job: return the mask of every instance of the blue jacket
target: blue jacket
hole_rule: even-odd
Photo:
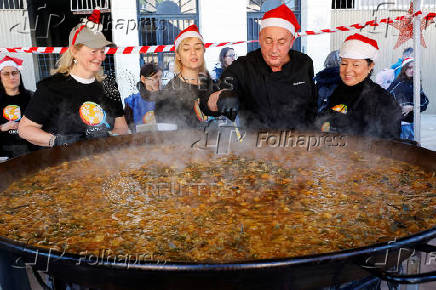
[[[316,86],[318,93],[318,112],[323,111],[328,102],[328,98],[332,95],[334,91],[341,82],[341,79],[339,73],[339,67],[333,67],[329,68],[326,68],[316,74],[315,79]]]
[[[397,78],[390,86],[387,90],[397,101],[400,106],[414,105],[414,92],[413,79],[405,80],[401,80]],[[420,110],[421,112],[426,110],[429,103],[428,99],[421,87],[420,96]],[[401,120],[405,122],[413,123],[414,119],[414,111],[411,111]]]
[[[146,117],[147,112],[153,112],[155,109],[155,102],[153,101],[149,101],[145,100],[142,98],[140,93],[138,91],[138,93],[130,95],[129,97],[124,100],[125,106],[129,106],[133,113],[133,120],[132,120],[135,125],[142,124],[146,123],[146,120],[144,120],[145,115]],[[128,119],[127,121],[129,123],[130,123]]]

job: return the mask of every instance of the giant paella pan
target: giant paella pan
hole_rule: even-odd
[[[323,134],[301,134],[290,131],[248,133],[239,140],[235,133],[226,140],[196,131],[154,132],[80,142],[71,146],[43,150],[0,164],[0,247],[15,254],[38,271],[44,271],[62,281],[78,283],[88,287],[142,288],[146,283],[150,288],[193,289],[307,289],[339,284],[375,275],[387,280],[411,283],[436,280],[435,272],[405,278],[388,272],[402,258],[400,249],[434,252],[434,248],[426,243],[436,236],[436,153],[416,146],[399,142]]]

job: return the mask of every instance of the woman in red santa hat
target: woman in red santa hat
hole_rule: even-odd
[[[193,128],[198,127],[201,122],[209,120],[203,113],[203,111],[200,107],[200,99],[207,99],[213,88],[213,83],[205,67],[205,62],[204,57],[205,49],[203,39],[196,25],[191,25],[179,33],[175,40],[175,69],[176,75],[165,87],[156,102],[155,112],[157,123],[173,123],[178,125],[178,128],[184,128],[188,127]]]
[[[20,123],[19,132],[21,137],[36,145],[47,146],[67,145],[83,139],[102,137],[108,136],[110,132],[123,135],[129,131],[125,119],[121,100],[116,86],[106,87],[101,63],[105,60],[105,47],[113,45],[111,42],[107,41],[102,32],[102,27],[99,10],[94,10],[93,14],[71,30],[69,37],[69,47],[59,60],[52,76],[43,80],[37,85],[37,89]]]
[[[353,135],[359,135],[393,139],[399,138],[401,129],[400,123],[401,117],[401,108],[392,96],[385,90],[371,80],[370,77],[375,66],[374,62],[379,52],[377,41],[356,33],[345,40],[340,50],[341,63],[340,64],[340,74],[341,82],[329,99],[326,107],[320,114],[318,121],[321,127],[322,131],[329,131]]]
[[[21,117],[31,98],[32,92],[25,89],[22,79],[21,73],[23,60],[16,58],[6,56],[0,60],[0,115],[0,157],[9,158],[15,157],[27,153],[31,148],[30,144],[18,136],[18,128]]]

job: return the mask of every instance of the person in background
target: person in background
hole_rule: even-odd
[[[25,140],[21,139],[18,134],[18,130],[19,122],[32,96],[32,92],[25,89],[20,71],[23,69],[23,60],[16,58],[6,56],[0,60],[0,108],[1,112],[0,119],[0,157],[13,158],[27,153],[35,148]]]
[[[19,133],[21,137],[36,145],[49,147],[70,144],[80,140],[92,138],[105,137],[110,134],[128,134],[128,127],[123,115],[123,109],[117,86],[102,82],[104,78],[101,65],[105,58],[105,47],[113,44],[107,40],[102,33],[102,25],[99,21],[100,17],[100,10],[95,10],[89,19],[83,19],[81,23],[73,28],[69,36],[69,48],[58,61],[58,67],[53,71],[54,75],[39,82],[34,96],[30,102],[19,125]]]
[[[398,61],[390,67],[394,70],[394,76],[393,80],[397,78],[399,76],[402,66],[404,59],[413,57],[414,51],[415,50],[411,47],[409,47],[403,50],[403,52],[402,57],[398,59]]]
[[[399,75],[391,85],[388,89],[389,93],[394,96],[397,101],[401,107],[403,117],[401,121],[401,139],[405,139],[414,140],[414,93],[413,79],[414,67],[414,62],[415,64],[413,57],[404,59],[402,64],[402,68]],[[429,103],[428,99],[424,93],[421,86],[420,95],[420,110],[421,112],[426,110]]]
[[[370,76],[375,65],[374,62],[378,54],[379,50],[377,42],[372,39],[356,33],[346,38],[340,49],[341,64],[340,65],[340,72],[341,82],[330,97],[327,105],[323,111],[319,113],[318,123],[322,131],[327,132],[331,131],[343,134],[357,135],[391,139],[396,139],[400,137],[401,112],[401,108],[392,96],[385,90],[371,80]]]
[[[232,121],[239,115],[242,127],[259,128],[292,129],[312,129],[317,110],[317,94],[314,82],[313,62],[309,56],[291,49],[296,37],[296,32],[301,28],[294,14],[286,5],[282,5],[265,13],[261,23],[261,29],[259,35],[260,48],[234,61],[222,74],[220,80],[221,90],[210,95],[206,107],[212,112],[226,116]]]
[[[324,63],[324,70],[318,72],[315,77],[315,81],[318,94],[318,111],[324,110],[330,96],[339,84],[341,80],[339,73],[340,59],[339,54],[339,50],[336,50],[329,53]]]
[[[226,68],[232,64],[236,57],[234,49],[230,47],[226,47],[221,49],[219,56],[219,62],[214,68],[211,74],[211,78],[215,81],[216,81],[220,78],[222,73]]]
[[[381,71],[380,71],[376,74],[376,78],[375,82],[379,85],[384,89],[386,89],[390,86],[393,81],[395,76],[395,72],[394,69],[388,68],[386,68]]]
[[[152,124],[156,123],[154,112],[155,106],[155,102],[151,100],[156,99],[151,95],[159,92],[161,82],[162,72],[158,66],[152,63],[146,63],[141,67],[140,74],[140,81],[137,85],[139,92],[131,95],[124,100],[125,106],[124,111],[126,120],[131,131],[134,133],[136,132],[136,125],[145,124]]]
[[[385,89],[388,89],[389,87],[392,83],[398,76],[401,70],[403,60],[412,56],[413,54],[413,48],[408,48],[404,49],[402,58],[398,58],[400,59],[394,64],[388,68],[386,68],[376,74],[376,78],[375,82]]]
[[[213,89],[213,82],[205,68],[205,62],[204,57],[205,49],[203,39],[196,25],[191,25],[179,33],[175,40],[175,66],[176,76],[169,82],[158,96],[156,102],[155,111],[156,121],[159,123],[170,123],[177,124],[178,128],[197,128],[203,122],[207,121],[208,117],[203,114],[203,109],[200,108],[200,100],[207,98]]]
[[[168,70],[163,71],[162,76],[162,82],[161,80],[162,86],[166,86],[171,79],[174,78],[175,74],[175,62],[172,60],[168,62]]]

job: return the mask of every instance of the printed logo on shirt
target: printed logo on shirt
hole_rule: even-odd
[[[156,122],[155,118],[154,111],[149,111],[143,116],[143,120],[142,120],[144,124],[155,124]]]
[[[294,81],[293,86],[297,86],[302,84],[306,84],[305,83],[304,81],[299,81],[301,82],[295,82]]]
[[[3,117],[9,121],[18,121],[21,119],[21,115],[20,106],[16,105],[9,105],[5,107],[3,111]]]
[[[321,128],[321,131],[324,132],[330,132],[331,128],[331,126],[330,122],[324,122]]]
[[[194,103],[194,111],[198,120],[201,122],[205,122],[208,121],[208,116],[204,115],[200,108],[199,103],[199,99],[196,99]]]
[[[79,113],[81,118],[84,123],[90,126],[98,126],[102,124],[106,125],[107,128],[110,128],[110,126],[106,121],[106,113],[102,108],[101,106],[93,102],[87,102],[83,103],[79,110]]]
[[[334,111],[339,112],[345,114],[347,114],[347,106],[343,104],[339,105],[336,105],[331,108]]]

